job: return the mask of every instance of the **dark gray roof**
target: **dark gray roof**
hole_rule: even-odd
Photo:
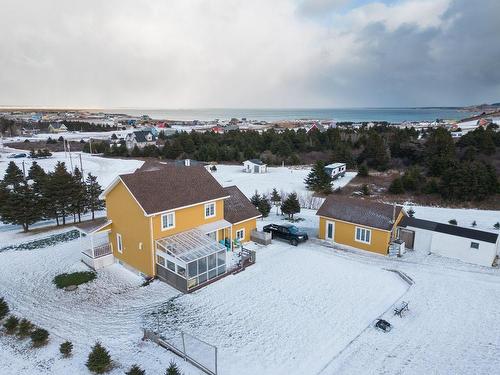
[[[338,195],[329,195],[318,211],[317,215],[348,222],[372,227],[384,230],[391,230],[393,223],[393,216],[397,218],[402,209],[402,206],[396,206],[394,212],[394,206],[391,205],[359,198],[336,196]]]
[[[246,220],[260,216],[260,213],[244,194],[241,192],[237,186],[230,186],[224,188],[225,194],[230,196],[224,203],[224,219],[228,221],[233,224]]]
[[[89,234],[93,233],[98,230],[110,223],[112,222],[106,218],[108,217],[100,217],[102,218],[97,218],[93,220],[85,221],[78,223],[74,225],[79,231]]]
[[[405,227],[413,227],[426,230],[437,232],[470,239],[492,243],[496,243],[499,235],[496,233],[489,232],[447,224],[426,220],[409,217],[405,217],[398,226]]]
[[[264,163],[259,159],[249,159],[248,161],[254,164],[260,165],[264,165]]]
[[[153,170],[143,171],[137,171],[131,174],[120,175],[121,179],[147,214],[152,214],[203,202],[222,198],[228,195],[221,186],[215,179],[204,167],[198,166],[180,166],[173,164],[168,164]]]
[[[146,135],[151,134],[152,136],[152,141],[156,141],[156,137],[151,131],[147,131],[144,130],[140,131],[134,131],[135,139],[138,142],[148,142],[146,138]]]

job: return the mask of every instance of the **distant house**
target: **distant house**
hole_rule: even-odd
[[[384,255],[389,254],[389,248],[391,244],[396,238],[396,229],[399,222],[406,216],[404,211],[401,206],[395,206],[363,199],[355,198],[347,198],[334,195],[330,195],[324,202],[316,214],[319,216],[319,238],[330,242],[337,245],[368,251]]]
[[[315,130],[316,130],[322,133],[326,131],[327,130],[326,127],[319,123],[315,123],[307,129],[307,133],[309,133]]]
[[[492,123],[492,119],[482,118],[477,121],[477,126],[480,127],[486,128],[488,126]]]
[[[211,130],[213,133],[222,134],[224,133],[224,128],[221,126],[215,126],[211,128]]]
[[[324,168],[326,173],[334,180],[345,175],[346,169],[346,163],[334,163],[328,165]]]
[[[48,131],[51,133],[60,133],[68,131],[67,127],[64,124],[60,123],[53,123],[48,126]]]
[[[458,259],[464,262],[486,266],[492,266],[496,256],[500,254],[499,233],[489,232],[426,220],[409,217],[404,217],[402,221],[398,224],[398,237],[405,242],[405,247],[411,249],[433,253],[441,256]]]
[[[140,131],[135,131],[127,134],[125,138],[126,146],[128,150],[132,150],[136,145],[140,150],[147,146],[152,145],[156,145],[157,138],[151,131],[147,130],[148,131],[144,130]]]
[[[244,165],[243,171],[247,173],[266,173],[267,171],[267,164],[264,164],[261,160],[257,159],[251,159],[243,162],[243,167]]]

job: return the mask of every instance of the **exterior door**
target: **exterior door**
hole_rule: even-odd
[[[409,249],[413,249],[414,247],[414,242],[415,232],[407,229],[404,229],[400,228],[399,233],[399,239],[405,242],[405,247]]]
[[[326,239],[329,240],[333,241],[334,240],[335,232],[335,222],[330,221],[326,221],[325,236]]]
[[[254,173],[260,173],[260,167],[257,165],[255,165],[254,168]]]

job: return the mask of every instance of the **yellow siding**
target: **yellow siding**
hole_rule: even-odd
[[[223,199],[216,201],[216,215],[211,218],[205,219],[205,204],[201,204],[185,208],[179,210],[175,210],[175,227],[167,230],[161,230],[161,215],[155,215],[153,218],[153,231],[155,240],[198,227],[199,226],[223,219],[224,217],[224,202]]]
[[[322,217],[320,217],[319,224],[319,239],[326,239],[326,222],[328,221],[335,222],[334,242],[340,244],[385,255],[388,253],[388,247],[391,239],[389,231],[385,231],[369,227]],[[371,242],[369,245],[355,240],[355,235],[356,227],[366,228],[371,230]]]
[[[252,230],[256,229],[257,223],[256,225],[257,220],[255,219],[251,219],[246,221],[233,225],[232,232],[232,239],[233,241],[236,237],[236,232],[241,229],[245,229],[245,236],[242,242],[246,242],[250,241],[250,235]]]
[[[149,276],[153,276],[154,274],[151,244],[150,225],[149,218],[146,217],[138,204],[121,181],[106,195],[106,201],[107,217],[112,220],[111,233],[110,231],[109,238],[113,248],[113,253],[116,258],[126,263],[137,270]],[[118,253],[117,238],[116,233],[122,234],[123,253]],[[138,248],[142,242],[142,249]]]

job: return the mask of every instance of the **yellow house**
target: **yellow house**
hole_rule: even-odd
[[[384,255],[388,254],[390,242],[396,239],[396,228],[398,224],[405,215],[404,211],[401,206],[396,206],[358,198],[347,198],[334,195],[329,195],[316,214],[319,216],[319,238],[339,245],[368,251]]]
[[[204,167],[168,164],[151,170],[139,170],[133,173],[118,176],[101,196],[106,202],[108,224],[106,228],[112,253],[115,261],[147,277],[158,277],[185,293],[223,275],[231,269],[226,253],[232,249],[234,245],[248,241],[252,230],[256,229],[256,219],[261,215],[235,185],[224,189]]]

